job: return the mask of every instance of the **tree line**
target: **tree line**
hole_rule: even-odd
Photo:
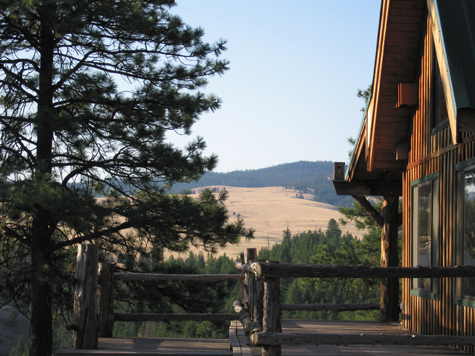
[[[174,185],[170,188],[170,192],[175,193],[181,193],[187,190],[192,191],[196,188],[201,187],[220,186],[243,187],[264,187],[281,186],[295,189],[299,191],[298,196],[302,194],[312,194],[314,200],[320,202],[336,206],[341,206],[350,207],[352,201],[351,197],[345,196],[337,196],[331,180],[333,172],[333,162],[327,161],[301,161],[297,162],[282,164],[271,167],[253,170],[236,171],[225,173],[207,172],[199,179],[193,182],[187,183],[179,183]]]

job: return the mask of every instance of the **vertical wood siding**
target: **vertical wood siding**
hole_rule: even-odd
[[[455,187],[455,165],[475,156],[475,142],[470,142],[451,150],[452,142],[450,128],[443,129],[431,136],[431,112],[432,66],[433,60],[431,22],[428,15],[421,45],[419,77],[417,79],[419,86],[419,104],[412,117],[410,147],[408,162],[408,169],[403,176],[403,253],[402,260],[403,266],[411,266],[411,182],[435,172],[439,172],[440,196],[439,220],[440,224],[439,233],[439,266],[453,266],[454,225],[455,213],[454,209]],[[453,284],[450,278],[439,279],[438,301],[410,295],[411,283],[409,279],[403,279],[402,301],[406,304],[403,312],[402,326],[411,331],[424,334],[466,335],[470,337],[474,335],[475,308],[462,307],[453,304]],[[463,133],[462,138],[468,137],[472,133]]]

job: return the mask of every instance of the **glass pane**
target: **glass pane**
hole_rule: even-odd
[[[418,262],[417,264],[421,266],[431,266],[431,237],[432,215],[432,181],[430,181],[419,185],[419,198],[417,210],[419,224],[418,239],[418,254],[417,258]],[[418,288],[431,289],[431,279],[428,278],[419,279]]]
[[[463,251],[463,265],[475,265],[475,169],[465,171],[464,184],[464,218]],[[475,278],[471,277],[472,278],[464,278],[463,285],[463,295],[475,297]]]

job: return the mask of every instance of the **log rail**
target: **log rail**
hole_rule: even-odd
[[[338,335],[298,334],[282,333],[281,322],[281,310],[309,310],[313,311],[322,310],[344,311],[353,310],[376,310],[381,307],[379,303],[357,304],[321,304],[309,305],[280,303],[280,278],[432,278],[475,277],[475,266],[439,267],[398,267],[321,265],[303,264],[281,264],[276,261],[257,261],[257,249],[246,249],[246,253],[241,255],[241,262],[235,264],[242,274],[218,275],[176,275],[129,273],[114,273],[112,264],[97,264],[98,247],[93,245],[83,245],[78,250],[78,261],[76,273],[76,288],[73,321],[69,328],[74,330],[74,348],[97,348],[97,337],[112,337],[114,321],[137,321],[240,320],[254,345],[262,346],[262,356],[281,355],[281,345],[312,344],[329,344],[338,345],[361,344],[402,345],[475,345],[475,337],[431,335]],[[214,314],[196,313],[182,314],[114,313],[112,306],[112,286],[114,280],[133,281],[161,281],[220,280],[227,279],[241,281],[242,300],[234,303],[235,314]]]
[[[246,277],[241,274],[171,274],[123,273],[114,273],[113,265],[109,263],[98,263],[98,246],[91,244],[82,244],[78,249],[76,275],[76,282],[74,300],[73,320],[72,324],[67,326],[68,330],[73,330],[73,349],[98,349],[98,337],[113,337],[114,321],[140,322],[147,321],[212,321],[241,320],[243,315],[216,313],[186,313],[180,314],[158,313],[114,313],[113,308],[112,290],[114,281],[120,280],[125,281],[188,281],[211,280],[242,280]],[[253,327],[251,331],[262,331],[261,327]],[[248,325],[252,325],[252,321],[248,318]]]
[[[281,264],[277,262],[254,260],[245,256],[236,264],[236,268],[246,275],[245,281],[248,292],[244,294],[245,304],[253,315],[259,304],[264,305],[263,320],[252,320],[263,325],[263,330],[254,332],[247,330],[250,335],[251,343],[255,346],[262,346],[262,356],[281,355],[281,345],[346,345],[355,344],[386,345],[475,345],[475,337],[436,335],[392,335],[338,334],[314,334],[282,333],[280,326],[280,310],[334,310],[338,311],[357,310],[376,310],[382,307],[379,303],[353,304],[326,304],[304,305],[279,304],[277,313],[274,295],[280,295],[280,287],[277,281],[281,278],[389,278],[442,278],[471,277],[475,276],[475,266],[437,267],[405,267],[355,266],[304,264]],[[256,287],[259,283],[263,284],[264,294],[261,298],[256,291]],[[255,251],[249,255],[255,255]]]

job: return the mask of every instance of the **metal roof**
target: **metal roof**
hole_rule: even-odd
[[[471,0],[434,0],[435,9],[441,32],[442,45],[444,49],[444,54],[448,69],[449,78],[454,99],[456,109],[464,109],[468,108],[475,109],[475,1]]]

